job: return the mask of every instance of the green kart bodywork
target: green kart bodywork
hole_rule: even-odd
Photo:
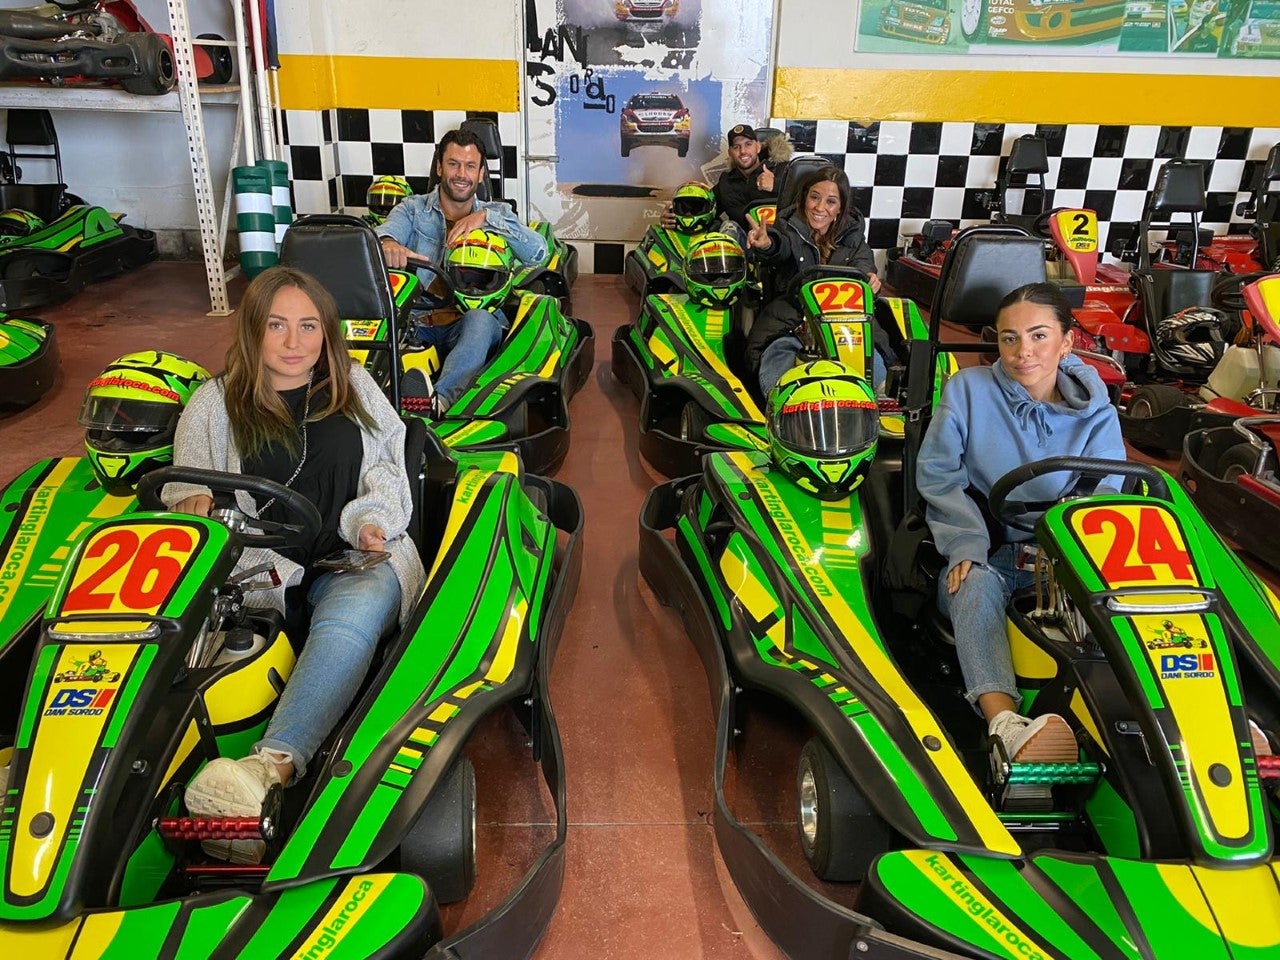
[[[588,322],[564,314],[560,300],[552,294],[515,289],[503,308],[510,321],[510,331],[471,385],[438,420],[428,421],[428,427],[453,452],[510,451],[518,453],[528,472],[541,475],[553,471],[567,454],[569,443],[568,399],[585,383],[594,360],[594,334]],[[399,395],[391,376],[394,364],[402,371],[418,369],[433,380],[443,364],[437,349],[413,344],[411,313],[424,293],[417,270],[386,270],[379,251],[376,261],[368,251],[378,246],[369,227],[353,217],[311,216],[297,220],[286,234],[280,262],[311,273],[323,282],[338,302],[349,351],[395,401]],[[564,273],[552,273],[542,278],[526,277],[531,285],[554,284]],[[417,416],[422,409],[410,400],[401,402],[401,413]],[[338,276],[337,263],[346,273]]]
[[[28,405],[41,398],[54,382],[60,363],[53,325],[38,319],[10,317],[0,314],[0,406]]]
[[[1051,506],[1036,529],[1064,601],[1047,613],[1025,594],[1015,595],[1009,628],[1015,671],[1026,702],[1068,717],[1083,744],[1080,764],[995,764],[979,720],[960,702],[953,667],[948,673],[916,624],[893,612],[879,576],[895,517],[874,472],[899,466],[877,462],[855,497],[825,502],[806,494],[760,453],[720,452],[706,455],[701,474],[660,485],[647,498],[641,518],[640,570],[659,598],[678,610],[707,670],[717,731],[715,777],[717,841],[730,873],[761,925],[789,957],[1157,958],[1259,958],[1280,952],[1280,870],[1275,857],[1277,763],[1255,757],[1248,720],[1280,729],[1280,603],[1215,535],[1167,474],[1152,495],[1106,494]],[[854,908],[838,904],[799,878],[729,806],[724,777],[735,736],[749,719],[743,694],[780,699],[797,713],[839,768],[828,773],[861,799],[863,814],[827,826],[843,830],[866,859]],[[1028,812],[1007,801],[1001,783],[1052,783],[1053,809]],[[1191,653],[1174,642],[1193,637]]]
[[[529,292],[550,295],[560,301],[562,309],[569,310],[571,302],[571,290],[578,274],[578,251],[573,245],[559,239],[555,234],[552,224],[547,221],[531,221],[528,226],[543,237],[548,249],[547,261],[538,266],[521,266],[516,275],[515,288]]]
[[[696,472],[704,453],[713,450],[765,451],[768,447],[764,414],[754,384],[745,383],[741,352],[745,342],[737,305],[726,310],[700,305],[682,293],[660,293],[646,297],[637,320],[618,329],[612,343],[613,375],[629,386],[640,403],[640,449],[647,461],[668,478]],[[797,294],[812,355],[841,360],[869,377],[875,324],[885,335],[892,350],[904,357],[910,341],[928,336],[928,327],[914,302],[897,298],[873,298],[869,284],[829,269],[798,285]],[[881,441],[891,443],[903,437],[902,417],[894,400],[881,401]],[[950,356],[940,356],[933,368],[935,394],[956,367]],[[896,380],[902,387],[904,370]]]
[[[13,311],[66,300],[91,283],[127,271],[157,258],[155,233],[122,224],[118,218],[99,206],[77,205],[69,208],[46,226],[24,237],[0,239],[0,310]]]
[[[237,618],[255,637],[249,652],[188,662],[219,612],[243,544],[239,534],[208,518],[138,509],[135,499],[100,494],[83,459],[45,461],[22,476],[4,493],[0,572],[0,674],[15,693],[0,709],[0,758],[10,767],[7,793],[0,800],[0,955],[44,957],[525,957],[533,951],[554,911],[563,877],[566,820],[560,743],[547,692],[548,670],[580,570],[581,505],[568,487],[526,473],[514,453],[482,453],[453,457],[429,439],[416,498],[425,524],[410,528],[429,572],[425,588],[402,632],[386,641],[355,704],[296,792],[302,808],[269,793],[266,810],[274,822],[263,867],[208,864],[180,820],[183,785],[212,756],[243,756],[262,732],[293,666],[295,653],[278,612],[258,609]],[[525,726],[557,811],[555,836],[497,907],[461,931],[443,935],[435,896],[421,845],[457,816],[435,802],[465,759],[462,748],[482,718],[508,705]]]
[[[684,263],[690,246],[704,234],[699,233],[691,234],[655,224],[649,227],[640,244],[624,260],[624,281],[644,299],[651,295],[663,293],[684,293]]]

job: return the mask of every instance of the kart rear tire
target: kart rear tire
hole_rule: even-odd
[[[400,851],[401,869],[421,876],[429,884],[438,904],[448,904],[463,900],[475,884],[476,848],[475,844],[476,804],[475,770],[469,758],[462,753],[438,784],[418,818],[401,843]]]
[[[844,882],[859,882],[865,878],[868,869],[875,857],[889,849],[891,838],[889,829],[820,739],[814,738],[807,743],[801,752],[797,776],[798,825],[802,850],[813,872],[823,881]]]
[[[230,83],[233,75],[234,67],[234,59],[230,48],[218,46],[209,46],[204,48],[210,59],[213,71],[208,77],[202,78],[199,82],[211,85],[224,85]],[[199,34],[196,39],[225,41],[224,37],[216,33]]]
[[[120,41],[132,48],[138,63],[140,72],[138,76],[119,80],[121,87],[129,93],[148,96],[156,96],[165,94],[172,90],[176,82],[176,68],[173,52],[159,34],[129,34]]]
[[[1166,384],[1149,384],[1138,388],[1131,397],[1127,411],[1130,418],[1154,418],[1179,407],[1191,405],[1192,400],[1189,395],[1177,387]]]
[[[1228,482],[1233,482],[1243,475],[1252,475],[1257,465],[1259,454],[1256,448],[1247,441],[1242,441],[1226,449],[1217,461],[1215,473],[1221,479]]]

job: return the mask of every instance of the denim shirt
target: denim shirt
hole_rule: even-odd
[[[438,188],[426,194],[408,197],[393,208],[383,224],[376,229],[377,235],[390,237],[436,265],[442,263],[446,236],[446,221],[440,206]],[[482,202],[474,198],[472,210],[481,209],[485,210],[485,229],[501,234],[506,238],[515,257],[526,266],[540,265],[548,256],[546,243],[542,236],[521,222],[509,205],[498,201]],[[420,270],[419,277],[425,284],[432,278]]]

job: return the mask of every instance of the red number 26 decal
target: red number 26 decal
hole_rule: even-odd
[[[185,527],[167,527],[155,530],[142,539],[131,527],[116,527],[96,536],[84,551],[62,608],[63,614],[144,611],[153,610],[167,598],[183,569],[182,559],[165,551],[176,551],[184,557],[189,555],[195,545],[194,533]],[[104,586],[123,569],[124,576],[116,592]]]

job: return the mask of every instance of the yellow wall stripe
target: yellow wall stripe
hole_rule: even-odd
[[[284,109],[317,110],[336,108],[482,110],[514,113],[519,109],[520,63],[515,60],[368,57],[311,55],[282,55],[280,75],[281,104]]]
[[[1269,126],[1275,123],[1275,104],[1280,101],[1280,77],[1119,74],[1090,73],[840,69],[780,67],[776,70],[772,115],[777,117],[861,120],[1087,123],[1150,125]]]

